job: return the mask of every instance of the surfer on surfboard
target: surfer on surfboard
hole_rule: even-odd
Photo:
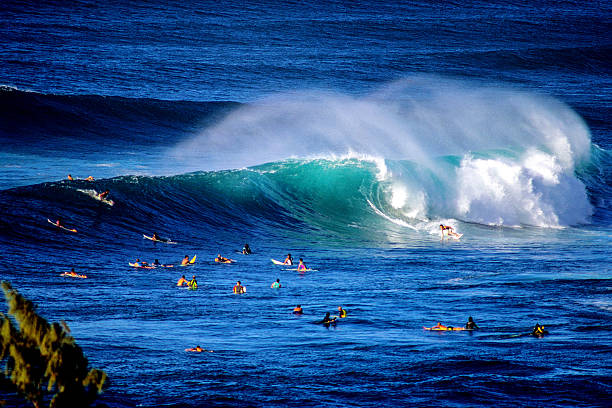
[[[441,236],[442,240],[444,237],[444,231],[447,231],[447,236],[452,236],[458,239],[459,238],[463,235],[455,232],[452,226],[448,226],[446,225],[440,224]]]

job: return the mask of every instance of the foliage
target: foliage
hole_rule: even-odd
[[[88,360],[69,332],[68,325],[56,323],[50,324],[36,313],[34,304],[14,290],[8,282],[1,282],[8,306],[8,312],[19,325],[17,330],[8,316],[0,312],[0,362],[5,362],[4,376],[12,382],[18,391],[36,407],[41,407],[50,394],[54,394],[48,406],[55,408],[81,406],[89,406],[101,391],[106,380],[106,373],[97,369],[88,370]]]

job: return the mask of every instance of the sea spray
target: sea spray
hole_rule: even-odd
[[[175,150],[183,160],[196,161],[209,150],[232,152],[226,158],[227,166],[243,167],[290,158],[312,160],[318,158],[336,160],[340,157],[359,157],[379,163],[378,179],[383,183],[383,200],[364,197],[372,205],[392,218],[400,218],[405,221],[446,217],[472,222],[500,225],[560,226],[587,222],[592,212],[584,186],[574,175],[576,165],[588,162],[590,151],[590,134],[582,119],[566,105],[551,98],[512,89],[430,77],[417,76],[396,82],[368,95],[356,96],[327,92],[306,91],[275,95],[241,107],[194,138],[179,145]]]

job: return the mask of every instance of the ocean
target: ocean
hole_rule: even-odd
[[[155,2],[8,2],[0,4],[0,276],[37,305],[38,312],[50,321],[65,321],[93,367],[103,369],[110,378],[97,403],[112,407],[273,407],[486,406],[607,407],[612,405],[612,244],[612,36],[612,6],[609,2],[541,1],[396,2],[376,1],[159,3]],[[424,326],[464,326],[470,315],[479,326],[475,331],[427,331]],[[270,261],[290,254],[309,266],[305,273]],[[139,269],[128,265],[138,259],[176,265],[171,268]],[[198,277],[198,290],[183,290],[175,285],[181,275]],[[341,305],[349,314],[332,325],[319,324],[327,312],[336,315]],[[17,407],[22,402],[8,389],[0,389],[0,400]],[[441,238],[439,224],[452,226],[462,239]],[[540,339],[529,334],[537,322],[550,332]],[[155,243],[142,237],[155,233],[177,244]],[[73,268],[88,279],[71,279],[59,275]],[[177,266],[185,255],[198,258],[190,267]],[[96,200],[94,194],[107,190],[113,203]],[[238,280],[248,289],[242,296],[231,293]],[[217,253],[237,261],[231,264],[214,263]],[[58,229],[46,219],[77,229],[76,233]],[[198,345],[213,352],[195,353],[184,351]],[[254,250],[250,256],[239,253],[246,242]],[[305,314],[291,313],[299,303]],[[282,288],[269,287],[278,278]]]

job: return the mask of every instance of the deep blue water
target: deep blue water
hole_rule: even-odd
[[[611,8],[607,2],[417,2],[399,5],[392,2],[238,2],[162,5],[145,2],[89,2],[36,4],[8,1],[0,5],[0,275],[38,305],[39,312],[49,320],[65,320],[93,366],[104,369],[111,378],[99,401],[110,406],[506,406],[612,406],[612,268],[608,265],[612,239]],[[194,266],[143,270],[128,266],[137,258],[177,264],[185,254],[198,256]],[[471,315],[481,328],[474,332],[428,332],[422,326],[464,324]],[[270,263],[289,252],[315,270],[303,273]],[[315,323],[342,304],[349,316],[330,328]],[[440,240],[438,224],[449,224],[465,235],[459,240]],[[174,285],[182,274],[198,277],[198,291],[180,290]],[[179,242],[175,245],[156,244],[141,237],[154,232]],[[108,189],[115,206],[100,203],[88,194]],[[538,321],[551,333],[540,339],[527,335]],[[89,277],[79,281],[58,276],[72,267]],[[58,230],[45,220],[59,218],[77,234]],[[217,253],[236,259],[236,264],[222,265],[212,262]],[[238,279],[247,287],[246,295],[233,295],[230,290]],[[235,252],[247,241],[255,252],[248,257]],[[188,353],[183,350],[199,344],[214,353]],[[9,390],[0,389],[0,398],[17,405]],[[297,303],[305,309],[302,317],[290,313]],[[278,277],[283,288],[269,288]]]

